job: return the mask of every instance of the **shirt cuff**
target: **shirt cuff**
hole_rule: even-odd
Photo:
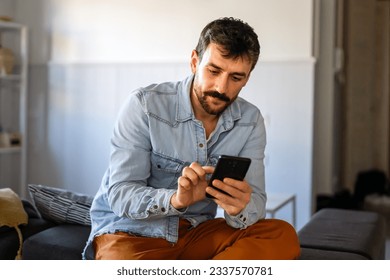
[[[148,212],[150,216],[166,216],[181,215],[185,213],[189,207],[181,209],[176,209],[171,205],[170,201],[172,196],[176,191],[177,190],[168,190],[168,192],[161,192],[160,195],[156,195],[154,199],[149,205],[147,209],[147,213]]]
[[[168,206],[168,212],[167,214],[171,216],[172,215],[183,215],[188,209],[188,207],[177,209],[175,207],[174,208],[170,202],[172,197],[176,191],[177,190],[173,190],[169,196],[168,194],[168,198],[169,198],[167,202]]]
[[[249,225],[248,213],[244,209],[242,212],[237,215],[233,216],[229,215],[225,215],[225,217],[227,224],[234,228],[244,229],[248,227]]]
[[[244,209],[238,214],[234,216],[229,215],[225,214],[225,218],[227,223],[232,227],[242,229],[244,229],[258,221],[259,216],[255,213],[259,211],[255,206],[254,202],[252,201],[247,205],[248,206]]]

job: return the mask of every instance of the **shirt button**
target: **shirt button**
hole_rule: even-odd
[[[166,210],[163,206],[161,209],[162,212],[166,212]]]
[[[156,209],[159,207],[157,205],[153,205],[153,208]]]
[[[200,143],[199,146],[201,148],[205,147],[204,146],[203,143]]]

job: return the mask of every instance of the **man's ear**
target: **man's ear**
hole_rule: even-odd
[[[191,54],[191,63],[190,61],[191,69],[192,73],[194,74],[196,73],[197,65],[198,67],[199,58],[198,54],[196,50],[193,50]]]

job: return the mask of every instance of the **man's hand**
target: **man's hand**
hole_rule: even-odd
[[[205,190],[207,186],[206,174],[210,174],[213,172],[214,168],[210,166],[206,166],[202,167],[199,163],[193,162],[189,167],[185,167],[182,172],[182,176],[178,178],[178,187],[177,191],[171,198],[171,204],[174,208],[179,209],[187,207],[193,204],[198,201],[205,199]]]
[[[230,215],[234,216],[240,213],[246,206],[250,201],[251,197],[252,189],[246,181],[242,181],[236,180],[229,178],[224,178],[223,182],[219,180],[215,180],[212,182],[213,186],[224,191],[230,195],[230,196],[222,193],[215,189],[210,187],[206,187],[206,192],[215,197],[214,201],[221,207]]]

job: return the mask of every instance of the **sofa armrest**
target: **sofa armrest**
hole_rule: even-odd
[[[312,219],[298,232],[300,243],[302,248],[306,248],[326,251],[330,252],[334,255],[335,252],[349,253],[349,254],[358,255],[367,259],[385,259],[385,243],[386,239],[384,218],[379,214],[374,212],[353,210],[324,208],[313,215]]]

